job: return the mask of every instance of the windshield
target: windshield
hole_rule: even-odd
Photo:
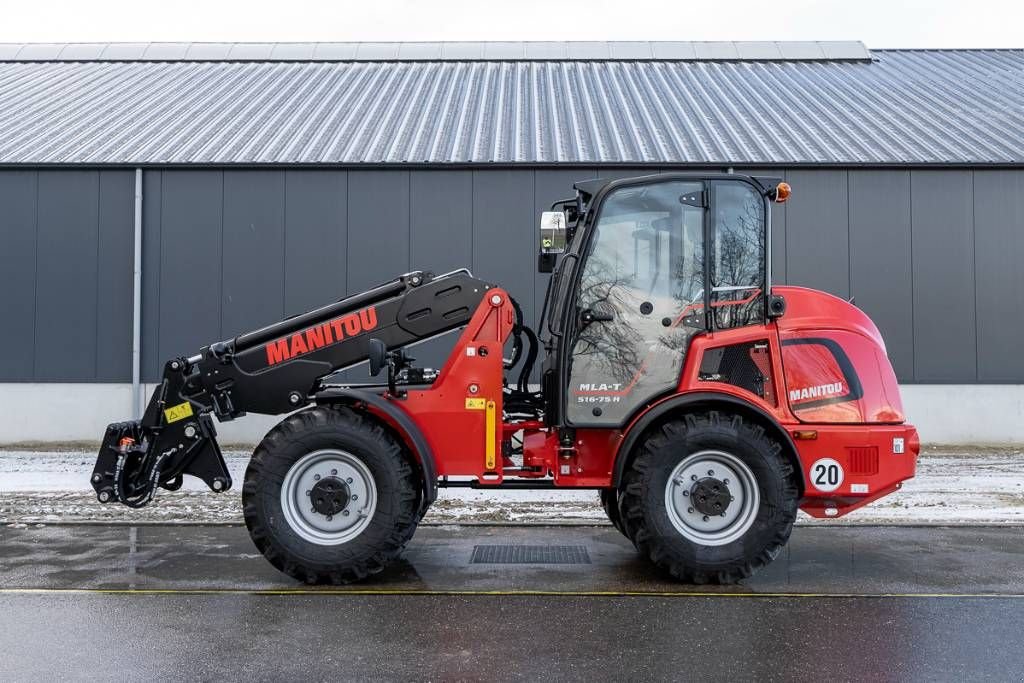
[[[702,182],[668,181],[614,189],[602,203],[581,271],[575,306],[582,317],[590,315],[594,322],[581,317],[571,353],[569,400],[566,414],[573,425],[611,426],[620,424],[641,402],[676,386],[690,337],[703,328],[704,241],[704,210],[691,199],[702,197]],[[694,317],[701,322],[696,327],[689,320]]]

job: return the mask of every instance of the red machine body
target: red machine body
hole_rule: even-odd
[[[221,493],[233,484],[212,424],[253,413],[288,414],[255,449],[242,491],[247,526],[257,547],[280,570],[303,581],[345,583],[376,573],[399,554],[442,487],[596,489],[608,519],[643,554],[681,580],[728,583],[743,579],[776,556],[791,532],[798,508],[816,517],[838,517],[893,491],[914,474],[919,445],[916,430],[906,423],[898,388],[879,330],[852,304],[818,290],[771,286],[771,204],[787,200],[791,189],[778,178],[682,173],[575,183],[576,195],[541,215],[538,270],[552,274],[536,331],[508,292],[462,269],[437,276],[417,270],[336,302],[203,348],[197,356],[171,358],[141,420],[108,424],[91,481],[100,501],[145,507],[159,487],[175,491],[189,474]],[[405,348],[462,329],[441,370],[415,367]],[[365,362],[372,378],[387,368],[387,383],[338,382],[337,372]],[[529,385],[542,351],[539,390]]]
[[[919,444],[915,428],[905,423],[897,382],[885,354],[884,342],[872,321],[854,305],[820,291],[796,287],[776,287],[773,291],[787,300],[787,314],[766,324],[696,335],[691,342],[676,391],[644,405],[624,429],[578,429],[574,445],[569,449],[539,421],[502,423],[502,348],[514,324],[513,304],[504,290],[493,288],[481,303],[430,389],[410,390],[398,404],[416,424],[432,447],[439,477],[474,478],[482,485],[499,485],[509,476],[532,478],[552,477],[558,487],[597,488],[614,487],[618,461],[630,455],[625,447],[633,430],[645,429],[645,417],[666,403],[699,395],[703,404],[714,406],[717,397],[734,409],[739,402],[783,432],[803,475],[802,509],[815,517],[837,517],[892,492],[914,473]],[[750,353],[766,378],[764,397],[725,382],[702,379],[699,372],[704,354],[722,347],[752,343]],[[521,464],[507,456],[510,438],[519,433],[524,446]]]

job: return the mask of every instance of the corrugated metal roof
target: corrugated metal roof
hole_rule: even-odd
[[[590,41],[524,42],[389,42],[278,43],[0,43],[0,61],[386,61],[437,61],[441,60],[488,61],[600,60],[615,59],[644,60],[732,61],[810,60],[867,61],[871,59],[870,51],[859,41],[691,41],[657,42],[643,41],[621,42]]]
[[[872,62],[703,62],[612,60],[603,61],[217,62],[9,62],[0,64],[0,163],[170,164],[582,163],[837,164],[1024,163],[1024,50],[981,51],[875,51]]]

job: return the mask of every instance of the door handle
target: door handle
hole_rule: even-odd
[[[583,323],[587,325],[594,322],[606,322],[614,320],[614,316],[610,313],[601,312],[590,309],[586,309],[581,312],[580,318]]]

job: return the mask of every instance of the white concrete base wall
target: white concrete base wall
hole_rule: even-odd
[[[132,390],[130,384],[40,383],[0,383],[0,444],[29,442],[99,441],[108,423],[132,418]],[[918,428],[922,442],[935,444],[1024,442],[1024,385],[904,385],[901,389],[908,418]],[[217,425],[221,443],[255,443],[284,416],[249,415],[239,420]],[[146,384],[143,394],[147,400],[154,386]]]
[[[1024,385],[915,385],[901,385],[901,393],[908,420],[918,428],[922,443],[942,444],[961,443],[1024,443]]]
[[[0,443],[30,441],[53,442],[75,440],[100,441],[107,423],[131,418],[132,386],[127,384],[33,383],[0,383]]]
[[[127,383],[0,383],[0,444],[27,442],[100,441],[108,423],[132,419],[132,385]],[[258,442],[283,416],[248,415],[240,420],[216,424],[221,444]],[[143,385],[143,403],[147,402],[155,385]]]

